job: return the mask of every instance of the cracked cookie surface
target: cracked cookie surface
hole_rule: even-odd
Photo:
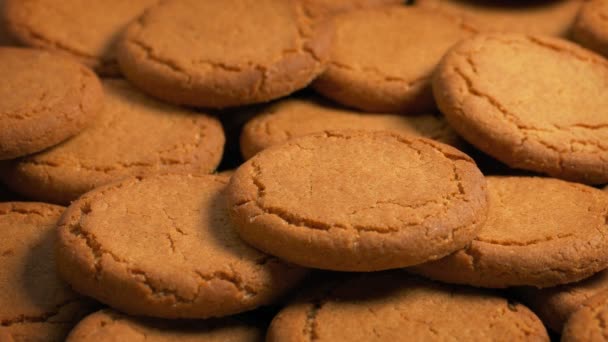
[[[608,1],[602,0],[592,0],[586,2],[582,7],[578,15],[572,31],[573,39],[582,45],[605,56],[608,56]]]
[[[580,309],[572,314],[566,324],[562,333],[561,341],[566,342],[598,342],[608,340],[608,291],[604,291],[592,297],[583,303]]]
[[[84,193],[100,185],[129,176],[136,176],[159,172],[209,173],[215,170],[221,158],[225,139],[222,127],[216,118],[175,106],[162,103],[139,92],[123,80],[105,80],[104,85],[106,96],[104,108],[96,121],[87,129],[77,136],[59,145],[40,153],[9,162],[4,166],[0,176],[14,191],[29,197],[55,203],[68,203]]]
[[[61,274],[78,291],[129,314],[171,318],[202,318],[224,316],[253,309],[273,302],[296,284],[307,272],[300,267],[292,266],[245,245],[238,237],[229,221],[223,191],[229,181],[223,176],[159,175],[141,179],[135,178],[108,185],[87,193],[69,207],[59,224],[58,268]]]
[[[327,130],[357,129],[366,130],[388,130],[403,134],[409,134],[426,137],[454,146],[460,146],[463,142],[447,123],[442,116],[429,114],[410,116],[359,112],[338,107],[314,97],[309,98],[294,98],[281,101],[261,111],[259,115],[250,120],[243,128],[240,140],[241,151],[245,159],[249,159],[258,152],[270,146],[282,143],[292,138]]]
[[[241,237],[261,250],[303,266],[333,270],[368,271],[402,267],[437,259],[463,247],[474,238],[485,218],[487,209],[485,180],[473,161],[463,153],[451,147],[431,140],[387,132],[343,131],[330,131],[298,138],[262,151],[240,167],[232,177],[227,193],[233,217]]]
[[[488,177],[489,209],[487,220],[469,247],[440,260],[414,267],[413,271],[440,281],[498,288],[525,285],[540,287],[549,287],[578,281],[604,269],[608,266],[608,195],[603,191],[583,185],[549,178],[519,177]]]
[[[63,211],[63,207],[40,203],[6,202],[0,204],[0,232],[1,236],[0,256],[0,341],[62,341],[78,320],[92,310],[91,302],[76,293],[60,278],[56,271],[54,250],[56,238],[56,223]]]
[[[407,276],[403,270],[350,276],[348,278],[322,284],[283,309],[274,319],[267,334],[267,342],[352,341],[482,341],[495,340],[518,341],[549,341],[546,330],[538,318],[526,307],[481,290],[446,286]]]
[[[507,34],[491,34],[478,36],[463,42],[451,50],[444,58],[435,74],[433,88],[439,107],[455,130],[476,147],[512,167],[549,174],[554,177],[586,183],[599,184],[608,182],[608,97],[604,96],[608,88],[608,62],[601,57],[572,43],[556,38]]]
[[[426,9],[401,6],[391,6],[383,8],[355,11],[334,17],[336,31],[330,54],[328,69],[312,84],[316,91],[325,96],[345,105],[372,112],[399,112],[409,114],[413,112],[427,112],[433,110],[435,106],[432,96],[430,78],[434,69],[444,53],[454,44],[471,35],[473,31],[458,20]]]
[[[3,15],[9,32],[18,42],[28,46],[51,50],[61,53],[74,59],[104,75],[116,75],[120,73],[116,59],[115,45],[118,38],[124,28],[133,20],[143,13],[145,9],[159,1],[157,0],[108,0],[100,1],[78,0],[4,0],[5,4]]]
[[[222,342],[226,341],[233,342],[264,342],[264,330],[259,327],[243,323],[236,319],[228,318],[214,320],[196,321],[175,321],[133,317],[108,309],[104,309],[88,316],[79,323],[70,333],[65,342],[94,341],[100,342],[109,341],[118,341],[177,342],[181,341],[188,342]]]
[[[62,56],[38,50],[21,48],[0,47],[0,76],[2,80],[0,87],[0,95],[3,99],[0,105],[0,160],[10,159],[37,152],[57,144],[75,135],[92,123],[102,107],[103,99],[103,92],[99,81],[92,71]]]
[[[341,13],[350,11],[390,5],[401,5],[405,2],[402,0],[301,0],[302,3],[307,15],[313,18],[326,18]]]
[[[196,106],[219,108],[269,101],[289,94],[306,86],[324,70],[326,56],[331,38],[331,28],[326,25],[313,25],[311,19],[306,16],[299,1],[269,0],[227,0],[219,1],[171,0],[163,2],[149,10],[138,21],[131,24],[121,42],[119,50],[119,62],[124,75],[146,92],[170,102]],[[201,20],[202,12],[206,18]]]

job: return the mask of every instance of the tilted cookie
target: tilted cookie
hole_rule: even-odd
[[[403,4],[404,0],[301,0],[307,15],[313,18],[326,18],[337,14],[354,10],[370,8],[382,6]]]
[[[566,324],[562,333],[561,341],[566,342],[597,342],[605,341],[608,334],[608,327],[605,323],[608,318],[608,289],[592,297],[583,303],[580,309],[572,314]]]
[[[608,57],[608,1],[604,0],[592,0],[586,2],[582,7],[575,22],[572,35],[575,41],[586,47]]]

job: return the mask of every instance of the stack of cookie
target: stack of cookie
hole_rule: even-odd
[[[576,0],[480,3],[472,0],[256,0],[105,0],[2,0],[0,36],[0,168],[0,271],[0,341],[129,341],[133,340],[240,341],[529,340],[608,341],[608,192],[599,188],[608,182],[608,10],[608,0]]]

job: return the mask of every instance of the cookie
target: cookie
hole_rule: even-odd
[[[68,203],[93,188],[127,176],[148,174],[156,172],[176,172],[207,173],[214,171],[221,158],[225,139],[221,125],[217,119],[206,115],[160,102],[144,95],[122,80],[105,80],[104,85],[106,100],[104,109],[98,119],[90,128],[65,143],[40,153],[13,161],[3,166],[0,177],[14,191],[27,197],[54,203]]]
[[[274,319],[267,334],[267,341],[370,341],[482,341],[493,340],[516,341],[549,341],[546,330],[538,318],[523,305],[509,302],[505,299],[480,290],[445,286],[408,277],[402,271],[359,275],[320,286],[310,295],[304,296],[282,310]]]
[[[463,142],[442,117],[430,114],[413,116],[408,116],[385,114],[368,114],[332,106],[330,103],[312,98],[295,98],[283,100],[261,111],[260,115],[247,122],[242,131],[240,141],[241,151],[246,160],[260,151],[270,146],[282,143],[292,138],[327,130],[355,129],[368,130],[388,130],[400,133],[427,137],[454,146],[459,146]]]
[[[335,17],[335,25],[336,31],[327,69],[313,84],[314,89],[323,95],[344,105],[372,112],[395,112],[406,113],[431,111],[435,106],[431,90],[431,75],[442,55],[453,45],[473,32],[458,20],[431,10],[402,6],[391,6],[375,9],[355,11]]]
[[[131,317],[112,310],[106,309],[90,315],[81,321],[72,331],[65,342],[94,341],[102,342],[107,341],[167,341],[176,341],[193,342],[197,341],[214,342],[230,341],[235,342],[264,342],[264,331],[257,327],[243,323],[235,319],[229,318],[215,320],[197,321],[169,321],[157,319]]]
[[[85,0],[5,0],[3,15],[7,31],[18,42],[24,45],[38,48],[51,50],[73,58],[87,66],[104,75],[118,75],[119,71],[116,55],[116,41],[127,25],[141,15],[145,10],[159,0],[131,0],[127,1],[117,0],[91,1]]]
[[[228,0],[220,1],[173,0],[162,2],[152,8],[139,20],[130,25],[121,42],[118,55],[121,68],[127,78],[145,91],[163,100],[186,105],[219,108],[263,102],[282,97],[306,86],[325,69],[325,61],[331,39],[332,32],[328,25],[315,25],[307,18],[299,1],[270,0]]]
[[[431,140],[388,132],[344,131],[330,131],[294,139],[260,152],[240,167],[232,177],[227,192],[233,219],[242,238],[255,247],[293,263],[309,267],[341,271],[372,271],[403,267],[437,259],[463,247],[475,237],[485,219],[487,209],[485,180],[473,161],[463,153],[451,147]]]
[[[542,0],[522,1],[493,0],[489,1],[464,0],[415,0],[415,5],[436,10],[462,18],[467,23],[484,32],[509,32],[527,34],[535,34],[559,36],[568,36],[579,9],[584,2],[580,0],[568,0],[546,1]]]
[[[529,306],[541,319],[545,325],[557,333],[561,333],[563,327],[569,316],[579,308],[582,303],[601,291],[608,290],[608,269],[594,275],[580,282],[576,283],[543,289],[538,289],[530,287],[522,288],[517,290],[519,296],[525,304]]]
[[[307,15],[313,18],[326,18],[341,13],[359,9],[364,9],[382,6],[395,5],[403,4],[404,0],[301,0]]]
[[[436,280],[473,286],[499,288],[526,285],[542,288],[580,281],[608,267],[608,237],[606,233],[608,210],[608,195],[600,190],[583,185],[549,178],[523,177],[488,177],[489,209],[487,220],[478,235],[468,247],[440,260],[414,267],[413,271]]]
[[[78,133],[93,121],[101,109],[103,101],[103,93],[99,81],[92,71],[72,61],[51,53],[30,49],[0,47],[0,77],[2,81],[0,85],[0,96],[3,100],[0,104],[0,160],[10,159],[40,151],[59,143]]]
[[[0,341],[62,341],[74,325],[93,308],[92,303],[74,292],[59,277],[56,272],[54,250],[56,238],[55,224],[64,210],[62,207],[40,203],[8,202],[0,204],[0,231],[2,243],[0,249]]]
[[[605,341],[608,334],[608,328],[604,323],[608,317],[608,291],[603,291],[583,303],[581,308],[572,314],[565,326],[562,335],[561,341],[566,342],[584,342]]]
[[[608,183],[608,98],[602,95],[608,88],[608,61],[599,56],[572,43],[555,38],[509,34],[480,35],[463,42],[451,50],[444,58],[435,74],[433,85],[435,97],[441,110],[448,121],[457,132],[476,147],[511,167],[544,173],[563,179],[592,184]]]
[[[608,56],[608,1],[600,0],[592,0],[584,3],[578,15],[572,31],[574,40],[584,46],[605,56]]]
[[[59,223],[58,268],[63,277],[77,290],[126,313],[165,318],[203,318],[224,316],[246,311],[272,303],[295,285],[308,272],[304,269],[290,265],[247,246],[239,238],[229,221],[223,191],[229,181],[223,176],[157,175],[141,179],[135,178],[101,187],[86,194],[70,206]]]

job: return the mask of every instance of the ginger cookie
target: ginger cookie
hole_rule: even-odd
[[[349,12],[335,17],[335,27],[336,31],[327,69],[313,84],[314,89],[323,95],[345,105],[372,112],[400,112],[405,113],[430,111],[435,107],[430,84],[431,75],[441,57],[452,45],[471,35],[472,31],[456,19],[431,10],[402,6],[391,6],[381,8]]]
[[[242,131],[240,141],[241,151],[246,160],[260,151],[270,146],[282,143],[292,138],[327,130],[357,129],[364,130],[388,130],[404,134],[409,134],[426,137],[457,147],[462,141],[442,117],[430,114],[413,116],[407,116],[388,114],[363,113],[337,107],[327,102],[312,98],[296,98],[283,100],[261,111],[261,113],[246,124]]]
[[[509,32],[527,34],[535,34],[559,36],[567,36],[574,22],[578,11],[584,1],[578,0],[556,0],[547,1],[543,0],[521,1],[497,0],[485,1],[473,0],[415,0],[415,5],[422,7],[436,10],[462,18],[467,23],[484,32]]]
[[[526,285],[542,288],[580,281],[608,267],[608,233],[606,233],[608,212],[608,195],[600,190],[583,185],[549,178],[523,177],[488,177],[489,209],[487,220],[478,235],[468,247],[443,259],[414,267],[414,272],[445,282],[497,288]]]
[[[566,342],[585,342],[606,341],[608,333],[608,328],[605,323],[608,318],[608,290],[599,293],[583,303],[580,309],[572,314],[566,324],[562,333],[561,341]]]
[[[0,160],[10,159],[40,151],[61,142],[78,133],[93,121],[101,109],[103,101],[103,92],[98,79],[92,71],[70,60],[54,54],[38,50],[7,47],[0,47],[0,77],[2,81],[0,85],[0,97],[3,99],[0,104]]]
[[[225,139],[221,125],[217,119],[203,114],[157,101],[141,93],[122,80],[106,80],[104,84],[106,99],[104,109],[95,123],[89,128],[69,141],[40,153],[13,161],[4,166],[0,176],[12,190],[27,197],[55,203],[68,203],[93,188],[124,177],[159,172],[209,173],[215,170],[221,158]]]
[[[439,107],[455,130],[476,147],[511,167],[549,174],[554,177],[591,184],[601,184],[608,181],[608,97],[602,95],[608,90],[608,61],[599,56],[572,43],[555,38],[506,34],[492,34],[477,36],[458,45],[445,56],[435,75],[433,87]]]
[[[463,153],[451,147],[431,140],[382,131],[330,131],[294,139],[280,145],[263,150],[237,169],[227,190],[229,204],[240,236],[253,246],[278,257],[303,266],[340,271],[372,271],[409,266],[440,258],[465,246],[474,238],[485,220],[487,207],[485,180],[473,161]]]
[[[420,341],[482,341],[493,340],[516,341],[550,341],[546,331],[538,318],[526,307],[489,293],[469,288],[450,287],[410,277],[401,271],[357,275],[323,284],[285,308],[274,318],[267,334],[267,342],[300,341]]]
[[[580,282],[543,289],[538,289],[531,287],[522,288],[517,290],[519,296],[525,304],[529,306],[541,319],[547,327],[560,334],[564,325],[571,314],[581,307],[582,303],[598,293],[608,289],[608,270],[604,270]]]
[[[188,342],[222,342],[226,341],[235,342],[263,342],[265,332],[259,328],[232,318],[200,321],[173,321],[157,319],[131,317],[107,308],[90,315],[81,321],[72,331],[65,342],[81,342],[94,341],[98,342],[123,341],[138,342],[136,341],[159,342],[181,341]]]
[[[119,63],[124,74],[141,89],[163,100],[186,105],[219,108],[263,102],[282,97],[306,86],[324,70],[332,34],[328,25],[314,25],[312,20],[308,19],[299,1],[270,0],[225,0],[221,1],[171,0],[159,3],[129,27],[121,42],[119,50]],[[205,19],[201,20],[203,12]]]
[[[9,202],[0,204],[0,231],[2,243],[0,249],[0,341],[62,341],[75,324],[93,308],[92,303],[71,290],[67,284],[62,281],[56,271],[54,250],[56,239],[56,223],[63,211],[63,207],[40,203]]]
[[[341,13],[359,9],[364,9],[383,6],[404,4],[404,0],[301,0],[307,15],[313,18],[326,18]]]
[[[584,46],[605,56],[608,56],[608,1],[602,0],[593,0],[585,2],[578,15],[573,28],[573,39]]]
[[[100,1],[78,0],[5,0],[3,15],[7,30],[18,42],[28,46],[56,51],[77,60],[104,75],[116,75],[120,73],[116,57],[116,41],[129,23],[141,15],[145,9],[158,2],[158,0],[108,0]]]
[[[155,175],[143,179],[133,178],[98,188],[84,195],[69,207],[59,223],[58,269],[61,275],[77,290],[126,313],[165,318],[204,318],[230,315],[272,303],[301,280],[307,271],[255,250],[242,242],[229,221],[229,211],[226,205],[223,192],[228,182],[225,177],[209,175]]]

